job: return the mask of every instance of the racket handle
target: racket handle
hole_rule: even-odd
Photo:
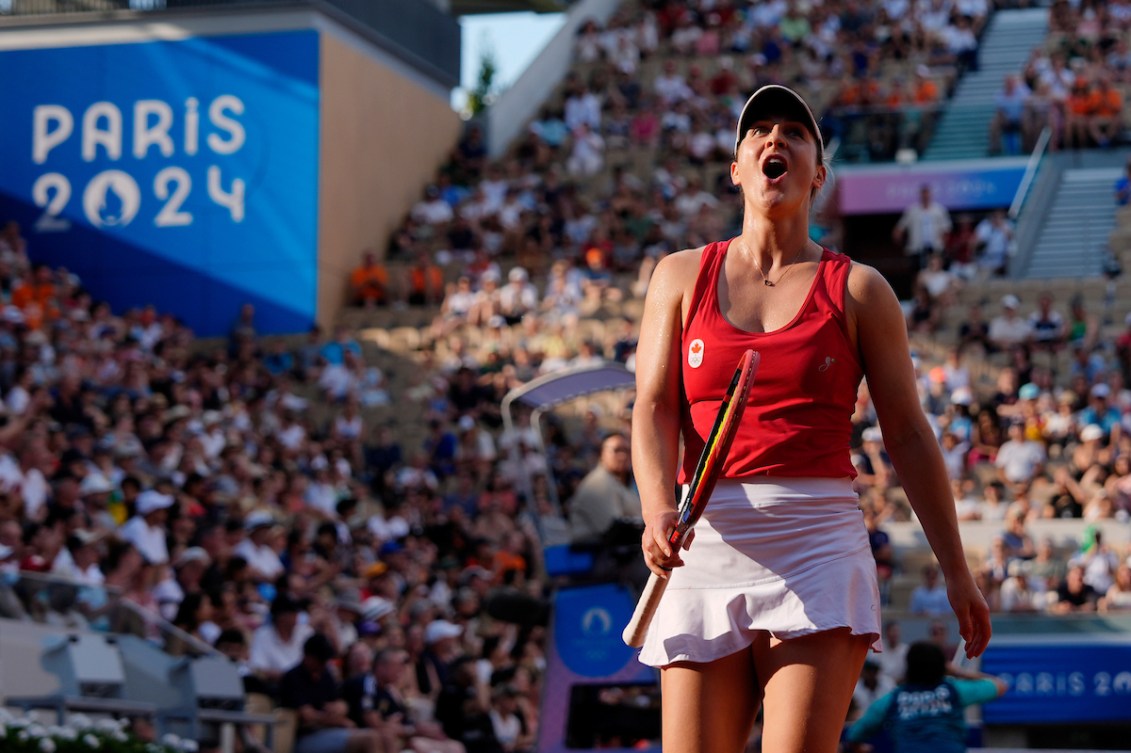
[[[668,580],[660,578],[652,572],[638,600],[632,617],[622,634],[623,641],[630,647],[639,648],[643,643],[653,617],[668,584]]]

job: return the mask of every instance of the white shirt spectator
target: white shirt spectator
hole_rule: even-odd
[[[1036,470],[1046,461],[1046,454],[1044,446],[1039,442],[1028,440],[1018,441],[1011,439],[1006,441],[1001,445],[995,458],[995,467],[1000,468],[1008,481],[1016,483],[1033,480]]]
[[[292,632],[291,640],[284,642],[271,624],[263,625],[254,632],[249,649],[249,666],[254,670],[264,670],[272,672],[283,673],[298,665],[303,657],[303,643],[315,632],[308,624],[300,622]]]
[[[910,611],[915,614],[941,615],[950,613],[951,609],[945,585],[941,580],[932,589],[922,584],[915,587],[912,592],[910,602]]]
[[[293,451],[300,449],[304,442],[306,437],[305,429],[296,421],[278,429],[277,436],[280,443],[287,449]]]
[[[1006,348],[1026,342],[1030,338],[1031,328],[1028,320],[1017,315],[1014,308],[1012,312],[996,316],[990,322],[988,337],[991,343],[1000,348]]]
[[[564,121],[571,131],[575,131],[580,125],[585,125],[594,131],[600,127],[601,119],[601,107],[600,100],[592,92],[585,91],[567,98],[564,107]]]
[[[691,92],[682,75],[675,71],[671,71],[660,75],[654,80],[654,89],[662,104],[669,106],[677,102],[685,100],[691,96]]]
[[[249,538],[245,538],[234,547],[233,554],[242,557],[252,569],[256,570],[269,580],[273,580],[284,571],[284,567],[276,551],[266,544],[258,546]]]
[[[449,222],[455,217],[451,205],[438,196],[433,199],[419,202],[412,208],[412,217],[420,222],[428,224],[441,224]]]
[[[134,516],[121,529],[120,534],[123,539],[133,544],[136,549],[140,552],[146,561],[152,564],[164,564],[168,562],[169,558],[166,540],[166,530],[162,527],[148,525],[142,516]]]
[[[328,398],[334,401],[340,401],[346,398],[357,386],[357,380],[353,373],[345,366],[341,364],[328,364],[319,375],[318,384]]]
[[[571,175],[578,176],[592,176],[601,170],[604,164],[604,154],[605,146],[604,139],[596,132],[583,125],[574,131],[572,152],[567,161],[567,168]]]
[[[24,515],[27,519],[38,520],[39,512],[46,504],[50,493],[50,485],[40,470],[36,468],[30,468],[24,474],[23,481],[20,487],[20,492],[24,505]]]
[[[8,413],[14,416],[18,416],[23,415],[30,403],[30,393],[23,386],[16,384],[8,393],[5,398],[5,403]]]

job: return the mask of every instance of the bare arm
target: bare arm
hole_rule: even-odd
[[[872,268],[855,264],[849,278],[847,307],[851,327],[856,334],[858,349],[889,455],[945,577],[950,602],[958,620],[960,633],[966,641],[968,656],[978,656],[984,651],[992,632],[987,604],[977,587],[966,561],[942,455],[919,402],[902,313],[897,299],[887,282]]]
[[[666,568],[682,565],[682,561],[667,543],[667,537],[675,525],[676,505],[673,493],[679,456],[681,411],[680,362],[683,308],[690,281],[695,281],[700,253],[690,251],[671,255],[661,260],[654,271],[647,293],[636,355],[636,397],[632,419],[632,450],[633,468],[641,498],[643,516],[646,526],[642,541],[645,562],[651,570],[661,577],[667,578]]]

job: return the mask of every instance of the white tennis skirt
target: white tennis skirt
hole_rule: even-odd
[[[881,611],[875,564],[857,497],[849,479],[779,479],[720,480],[698,524],[691,548],[681,554],[686,565],[675,569],[649,629],[639,658],[644,664],[660,667],[679,661],[708,662],[736,652],[751,644],[757,631],[766,631],[781,640],[847,626],[853,634],[871,636],[873,650],[880,651]]]

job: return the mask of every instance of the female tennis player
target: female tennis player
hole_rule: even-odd
[[[739,119],[731,177],[743,195],[744,219],[740,236],[671,255],[659,262],[648,290],[636,361],[637,397],[633,415],[632,454],[644,512],[643,557],[652,572],[669,580],[641,651],[641,661],[662,668],[664,753],[738,753],[743,750],[760,705],[764,709],[762,747],[775,753],[834,753],[865,654],[879,648],[880,604],[874,560],[851,481],[850,420],[861,379],[866,377],[889,453],[945,577],[950,601],[971,656],[982,653],[991,635],[989,611],[966,564],[942,457],[917,398],[904,320],[897,298],[880,273],[810,241],[808,221],[811,202],[827,178],[820,133],[809,106],[786,87],[766,86],[751,95]],[[721,477],[690,542],[677,552],[667,543],[677,516],[673,488],[688,481],[741,353],[751,348],[761,353],[761,364]],[[680,434],[685,445],[680,469]]]

